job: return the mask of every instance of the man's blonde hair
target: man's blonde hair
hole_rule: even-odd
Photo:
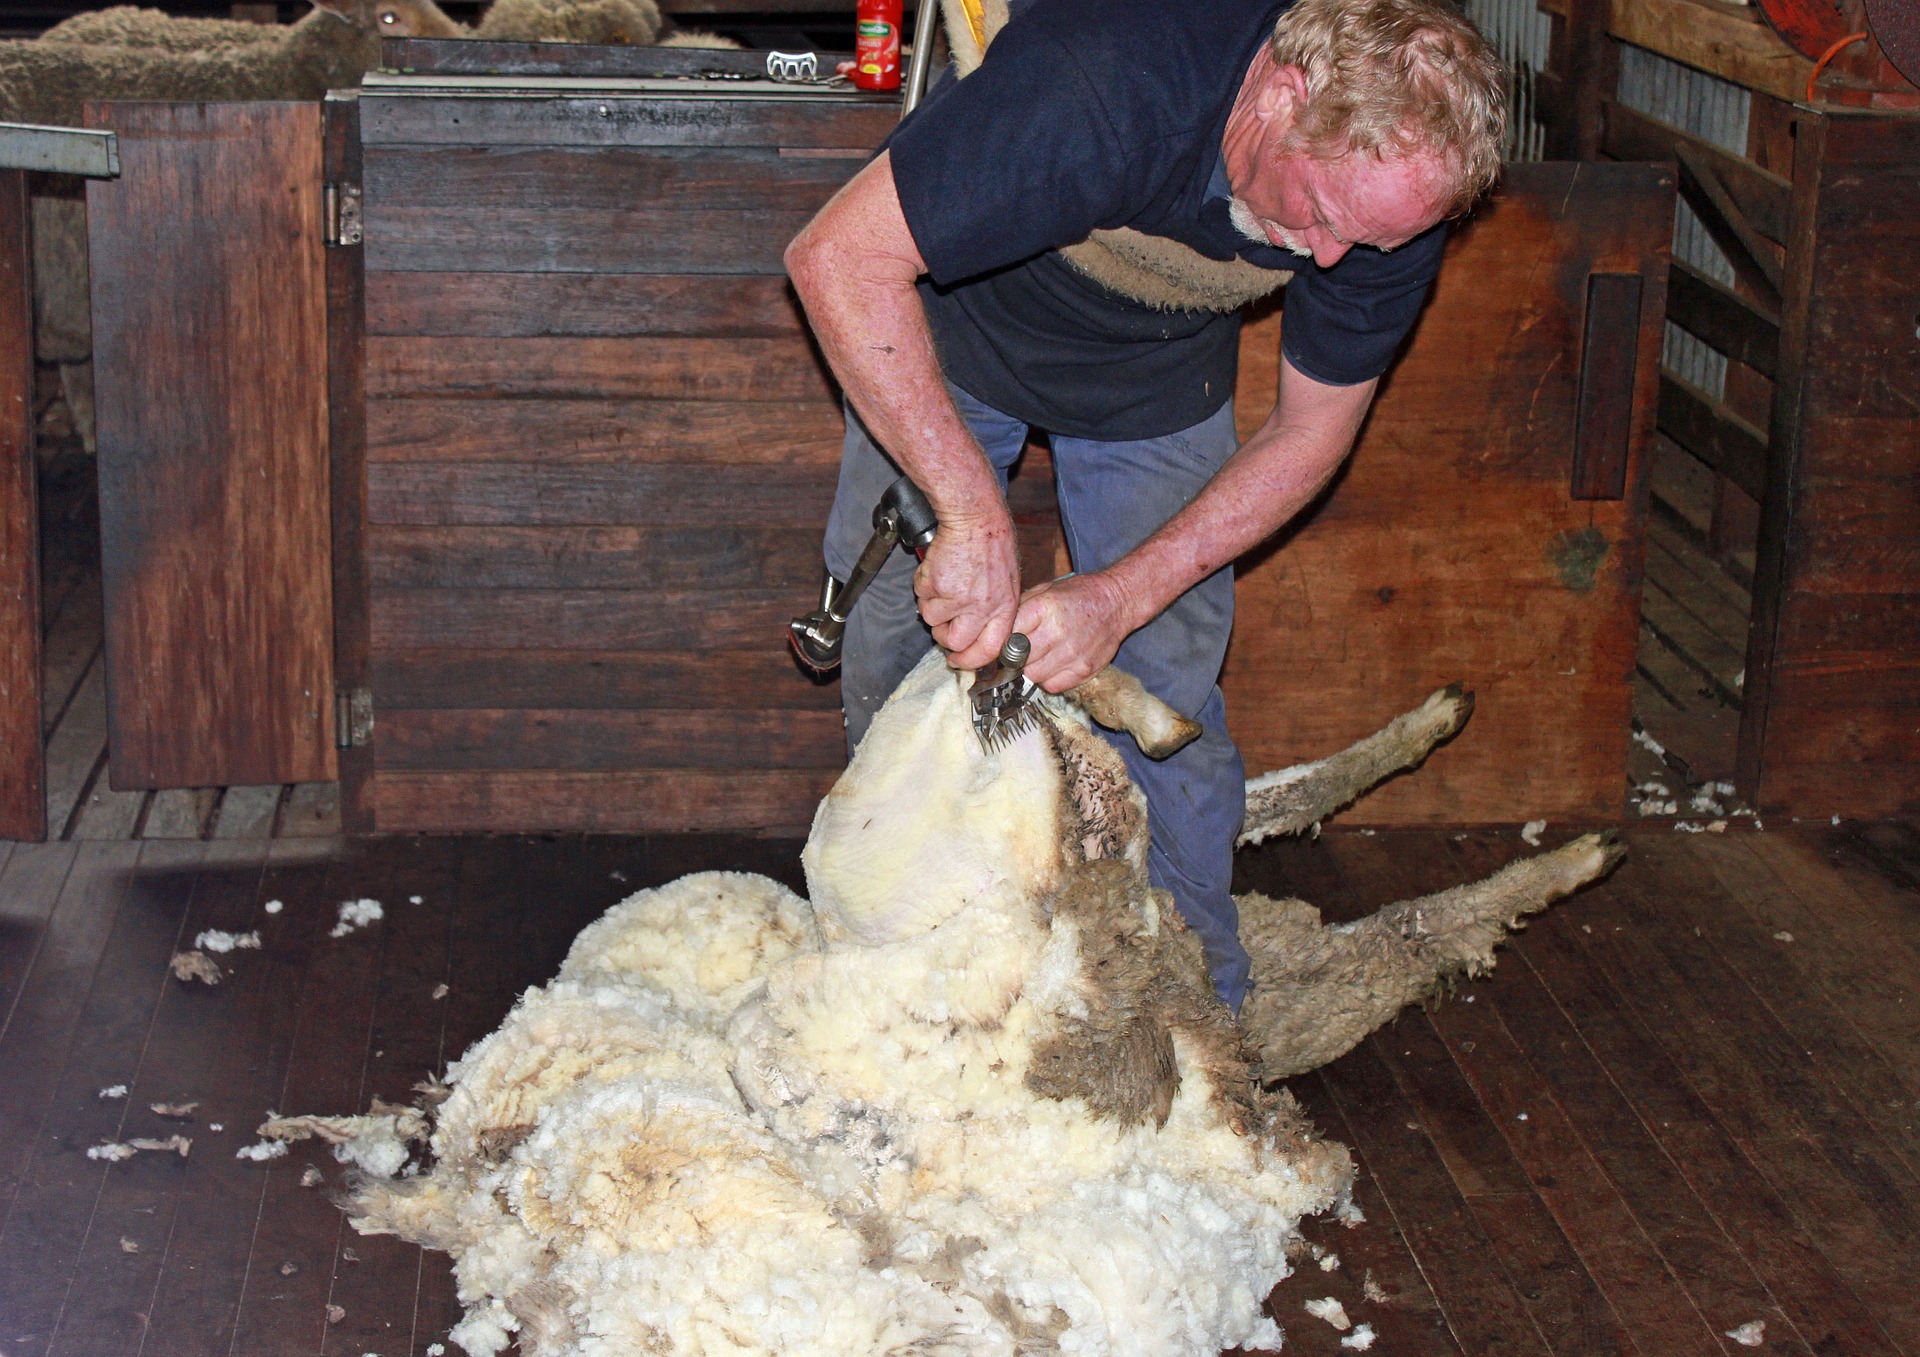
[[[1507,128],[1506,73],[1497,55],[1477,30],[1453,8],[1436,0],[1300,0],[1276,22],[1271,51],[1279,66],[1299,66],[1306,80],[1307,99],[1289,135],[1294,144],[1314,155],[1329,158],[1360,150],[1378,156],[1435,155],[1446,169],[1438,190],[1449,217],[1463,211],[1497,179]]]

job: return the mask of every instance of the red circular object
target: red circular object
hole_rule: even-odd
[[[1846,19],[1835,0],[1757,0],[1758,6],[1769,23],[1796,51],[1810,59],[1816,59],[1835,43],[1856,30]]]

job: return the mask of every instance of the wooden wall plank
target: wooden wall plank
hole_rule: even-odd
[[[813,216],[815,209],[698,212],[628,206],[620,209],[478,205],[470,212],[389,204],[369,227],[367,251],[370,266],[385,271],[431,271],[464,268],[478,273],[544,271],[572,273],[705,274],[778,274],[785,246]]]
[[[479,218],[499,207],[540,207],[620,213],[642,205],[665,212],[813,212],[862,166],[868,152],[854,147],[844,156],[782,155],[779,146],[653,146],[642,149],[556,145],[422,147],[371,147],[364,163],[367,232],[370,243],[389,234],[394,212],[430,211]],[[685,222],[680,229],[698,232],[698,222]]]
[[[581,463],[704,462],[730,466],[753,463],[838,467],[845,423],[838,401],[764,402],[758,401],[588,400],[432,398],[372,401],[367,407],[370,460],[381,462],[540,462],[552,466]]]
[[[844,724],[838,711],[714,711],[691,706],[681,709],[590,711],[555,709],[388,711],[382,720],[377,751],[378,769],[428,771],[555,769],[606,771],[636,768],[703,769],[817,769],[837,773],[846,763]],[[690,704],[703,696],[696,690],[684,694]]]
[[[794,591],[659,592],[651,590],[523,590],[500,591],[414,590],[377,594],[372,603],[372,639],[375,652],[419,648],[508,647],[539,650],[604,648],[619,650],[732,650],[761,645],[780,650],[795,607]]]
[[[507,589],[526,588],[713,589],[791,589],[803,594],[819,584],[822,568],[820,529],[735,526],[656,528],[625,526],[565,527],[373,525],[366,536],[369,583],[377,590],[421,588]]]
[[[838,682],[819,682],[802,670],[785,649],[758,637],[750,648],[686,653],[673,651],[515,650],[487,648],[385,650],[375,655],[370,677],[383,711],[480,707],[606,710],[686,707],[698,703],[710,709],[839,711]]]
[[[323,780],[334,776],[326,395],[327,340],[321,230],[321,114],[318,104],[148,104],[92,105],[91,122],[119,132],[123,177],[88,185],[114,785],[117,789]]]
[[[368,92],[361,96],[364,139],[368,146],[425,145],[503,146],[532,145],[686,147],[802,147],[870,149],[879,145],[899,121],[898,102],[891,99],[870,102],[857,96],[797,94],[789,99],[724,99],[702,94],[684,98],[618,96],[529,98],[441,98]]]
[[[0,839],[38,841],[46,836],[44,752],[41,738],[42,704],[39,522],[33,432],[33,332],[29,210],[25,171],[0,171]]]
[[[1803,99],[1814,64],[1789,46],[1758,13],[1737,5],[1694,3],[1690,0],[1641,0],[1637,4],[1603,7],[1610,35],[1788,102]]]
[[[534,832],[556,830],[602,833],[673,833],[738,829],[803,831],[836,775],[828,772],[642,769],[613,772],[522,771],[514,772],[396,772],[383,774],[371,788],[378,821],[384,831],[459,832]]]
[[[696,399],[700,400],[801,402],[837,400],[827,372],[808,341],[797,336],[765,338],[520,338],[506,339],[370,337],[367,344],[367,394],[371,396],[454,396]]]
[[[687,336],[779,337],[804,334],[805,325],[791,287],[782,276],[675,274],[478,273],[451,271],[407,273],[373,272],[367,278],[366,314],[368,333],[387,336],[476,336],[499,337],[670,335]]]
[[[718,523],[751,523],[762,527],[819,528],[825,523],[834,491],[834,473],[822,467],[760,467],[743,477],[721,475],[713,465],[663,465],[427,464],[379,463],[369,467],[369,521],[377,524],[454,525],[624,525],[697,528]]]

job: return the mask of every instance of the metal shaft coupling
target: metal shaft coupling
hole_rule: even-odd
[[[922,555],[937,533],[938,521],[925,495],[903,474],[885,491],[873,514],[874,531],[844,584],[829,573],[825,578],[819,607],[792,620],[789,631],[790,643],[802,661],[816,672],[829,672],[840,663],[846,622],[856,602],[880,571],[896,545],[903,543],[917,555]]]

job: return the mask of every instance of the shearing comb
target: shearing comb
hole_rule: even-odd
[[[1030,654],[1030,643],[1026,635],[1016,632],[1010,635],[995,662],[978,669],[970,693],[973,726],[984,750],[992,753],[1004,748],[1036,728],[1044,713],[1040,690],[1024,676],[1024,668]]]

